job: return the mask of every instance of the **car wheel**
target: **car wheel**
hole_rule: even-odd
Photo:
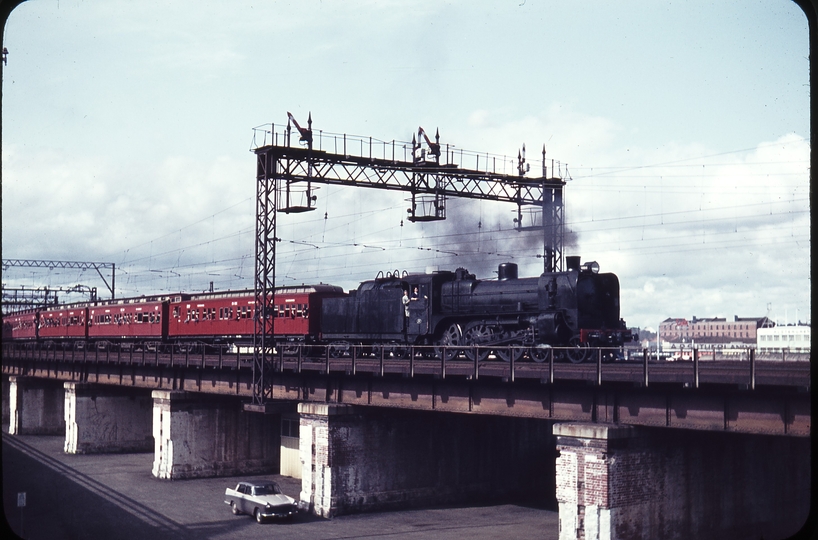
[[[233,515],[237,515],[241,514],[240,510],[237,507],[234,500],[231,503],[231,510],[233,514]]]
[[[256,520],[258,523],[262,523],[263,521],[263,517],[261,511],[260,513],[260,509],[256,508],[254,511],[254,515]]]

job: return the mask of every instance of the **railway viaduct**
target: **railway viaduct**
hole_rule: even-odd
[[[152,475],[163,479],[279,473],[302,477],[301,504],[322,517],[372,510],[505,499],[546,501],[559,511],[561,539],[710,538],[783,538],[799,530],[809,514],[811,405],[809,362],[632,362],[571,364],[419,359],[363,358],[275,358],[271,400],[261,406],[250,404],[253,388],[251,355],[177,354],[18,350],[3,346],[3,406],[11,434],[65,434],[65,453],[154,451]],[[296,456],[297,470],[286,470],[289,456]]]

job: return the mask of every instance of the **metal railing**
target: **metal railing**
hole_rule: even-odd
[[[427,164],[436,162],[423,144],[397,140],[383,140],[371,137],[317,130],[313,132],[313,150],[339,155],[373,160],[378,159],[394,163],[409,164],[421,162]],[[440,144],[440,157],[436,164],[442,167],[453,167],[490,174],[503,175],[518,175],[520,164],[518,157],[463,149],[451,144]],[[267,123],[253,128],[253,135],[250,150],[254,151],[265,146],[277,146],[296,147],[299,143],[299,137],[292,138],[292,130],[288,131],[286,125]],[[546,160],[544,153],[541,163],[543,177],[547,177],[548,170],[553,178],[569,178],[568,165],[556,160]]]
[[[708,382],[719,382],[713,377],[722,377],[750,389],[756,388],[757,365],[773,366],[781,362],[758,361],[754,349],[747,349],[746,361],[705,360],[696,348],[689,359],[683,357],[673,362],[657,360],[652,351],[615,348],[584,348],[579,351],[584,355],[582,364],[570,362],[571,354],[576,361],[577,348],[550,347],[537,349],[467,346],[407,346],[392,344],[385,346],[283,344],[270,353],[272,373],[300,373],[385,376],[398,374],[405,377],[430,376],[443,379],[455,377],[471,380],[486,378],[512,382],[526,380],[552,385],[556,380],[582,380],[595,385],[611,382],[630,382],[646,387],[654,383],[681,382],[686,386],[700,388],[703,364],[709,375]],[[64,343],[50,342],[6,343],[2,347],[4,368],[15,361],[60,362],[72,364],[106,364],[136,366],[175,367],[202,369],[252,370],[253,361],[252,347],[232,347],[204,343],[123,347],[108,343],[91,346],[84,342]],[[790,385],[809,386],[809,362],[788,362],[788,366],[805,368],[807,381],[785,382]],[[714,375],[716,367],[726,374]]]

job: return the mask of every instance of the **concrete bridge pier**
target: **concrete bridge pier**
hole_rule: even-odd
[[[565,423],[553,425],[559,456],[556,460],[556,491],[559,508],[560,540],[629,540],[663,538],[668,540],[695,538],[703,540],[728,538],[767,539],[788,537],[797,532],[807,519],[810,501],[810,442],[808,438],[772,436],[637,427],[618,425]]]
[[[151,427],[152,417],[152,398],[146,390],[83,383],[65,382],[65,441],[64,452],[70,454],[125,452],[150,452],[154,445]]]
[[[63,384],[58,381],[27,377],[11,376],[9,380],[9,433],[13,435],[35,434],[46,435],[52,435],[63,434],[65,429],[64,416],[64,396]]]
[[[317,515],[325,517],[376,510],[459,502],[492,501],[514,498],[545,500],[553,497],[554,438],[551,434],[551,423],[545,420],[360,407],[343,404],[300,403],[300,451],[302,466],[301,504]]]
[[[152,474],[159,479],[169,479],[277,473],[279,469],[280,443],[280,414],[267,415],[244,411],[238,398],[155,389],[152,393],[153,403],[153,420],[152,424],[155,452]]]

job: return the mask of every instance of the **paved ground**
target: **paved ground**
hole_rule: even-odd
[[[294,522],[258,524],[249,516],[233,516],[223,501],[224,489],[236,483],[236,477],[173,481],[158,480],[151,475],[153,454],[64,455],[62,436],[10,436],[3,432],[3,499],[6,522],[17,535],[30,540],[100,540],[241,539],[271,538],[320,540],[362,538],[417,539],[433,537],[437,540],[516,538],[554,540],[558,539],[558,513],[541,508],[507,504],[484,506],[454,507],[375,513],[339,517],[329,520],[302,514]],[[277,480],[284,492],[298,499],[301,481],[276,475],[263,477]],[[17,495],[26,491],[26,506],[21,511],[17,506]]]

